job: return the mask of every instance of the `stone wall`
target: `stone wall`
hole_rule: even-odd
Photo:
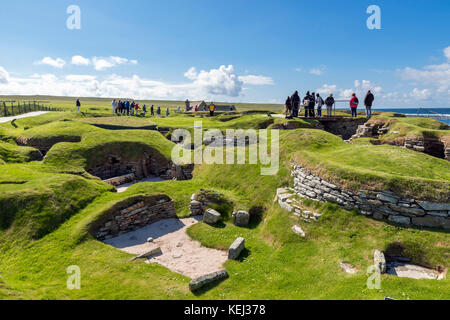
[[[173,200],[164,195],[145,197],[141,196],[117,205],[104,214],[104,215],[100,220],[96,222],[92,229],[92,232],[97,239],[104,240],[129,232],[134,231],[148,225],[163,219],[172,218],[176,218],[176,212]]]
[[[355,209],[365,215],[370,216],[378,220],[385,220],[407,226],[415,225],[413,226],[450,229],[450,203],[436,203],[406,198],[401,198],[388,191],[379,192],[362,190],[356,194],[330,183],[311,173],[302,167],[296,164],[292,164],[292,175],[294,179],[294,190],[299,196],[317,201],[337,203],[339,205],[349,210]]]
[[[368,120],[364,118],[350,119],[343,118],[335,121],[330,121],[326,119],[319,119],[324,128],[324,130],[333,134],[341,137],[345,140],[348,140],[356,133],[359,126],[364,124]]]

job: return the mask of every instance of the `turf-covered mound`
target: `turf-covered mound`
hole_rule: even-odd
[[[417,199],[441,201],[450,201],[450,163],[442,159],[438,159],[424,154],[388,145],[377,146],[366,144],[348,144],[337,137],[323,131],[299,129],[299,130],[283,132],[280,136],[282,149],[286,152],[293,152],[292,159],[325,179],[352,191],[365,190],[389,190],[399,195],[415,197]]]
[[[97,181],[88,180],[78,176],[59,174],[40,164],[29,165],[9,164],[2,166],[0,173],[0,236],[7,242],[7,235],[13,233],[20,233],[19,238],[33,239],[40,238],[57,228],[63,222],[102,193],[113,188]]]
[[[42,159],[42,155],[40,151],[36,149],[29,147],[24,147],[18,146],[14,143],[9,143],[0,141],[0,163],[21,163],[33,161],[38,161]]]

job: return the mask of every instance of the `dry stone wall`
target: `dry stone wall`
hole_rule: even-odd
[[[407,226],[413,226],[450,229],[450,203],[442,203],[422,201],[414,199],[399,197],[388,191],[379,192],[362,190],[357,194],[339,187],[324,180],[317,176],[312,174],[300,165],[294,163],[292,166],[292,175],[294,179],[294,190],[299,196],[317,201],[337,203],[339,205],[350,210],[355,209],[367,216],[371,216],[378,220],[383,220]]]
[[[108,212],[105,215],[95,228],[94,233],[95,237],[100,240],[106,240],[125,233],[131,232],[163,219],[172,218],[177,218],[174,203],[174,201],[167,196],[161,195],[162,196],[138,198],[130,204],[119,205]]]

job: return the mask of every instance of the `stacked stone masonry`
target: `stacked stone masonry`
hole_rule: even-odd
[[[335,185],[330,183],[311,173],[302,167],[296,164],[292,164],[292,175],[294,179],[294,190],[299,196],[317,201],[336,203],[342,207],[349,210],[356,210],[367,216],[371,216],[378,220],[383,220],[407,226],[411,226],[450,229],[450,203],[440,203],[423,201],[407,198],[401,198],[388,191],[379,192],[371,191],[361,191],[357,194],[347,190],[342,189]]]
[[[176,212],[173,200],[166,196],[163,196],[156,199],[152,198],[144,199],[137,202],[132,205],[129,205],[108,214],[108,218],[95,233],[95,237],[100,240],[104,240],[139,229],[160,220],[170,218],[176,218]]]

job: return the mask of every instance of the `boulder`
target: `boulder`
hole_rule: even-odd
[[[375,250],[374,257],[374,263],[375,267],[379,269],[381,273],[385,273],[386,271],[386,260],[384,254],[384,253],[379,250]]]
[[[203,222],[208,224],[210,225],[214,225],[218,223],[221,219],[221,214],[215,210],[213,209],[209,209],[205,211],[203,218]]]
[[[228,258],[231,260],[237,260],[242,252],[245,248],[245,239],[241,237],[240,237],[236,239],[230,247],[228,253]]]
[[[382,201],[392,203],[397,204],[399,200],[398,198],[394,196],[381,193],[379,194],[377,194],[377,199]]]
[[[240,227],[244,227],[248,226],[250,219],[250,215],[248,212],[244,211],[238,211],[235,215],[235,225]]]
[[[192,280],[189,284],[189,288],[191,291],[195,291],[203,287],[208,284],[226,279],[227,277],[228,279],[228,274],[226,270],[222,270],[217,272],[216,272],[197,278]]]

